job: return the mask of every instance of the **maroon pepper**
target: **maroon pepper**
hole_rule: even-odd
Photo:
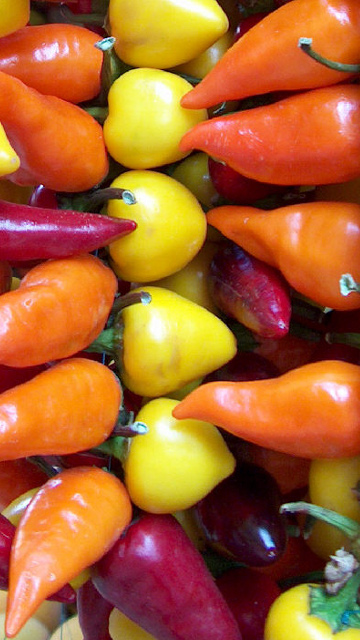
[[[105,246],[114,240],[135,230],[136,222],[132,220],[113,218],[102,214],[60,209],[51,209],[7,202],[0,199],[0,260],[19,261],[26,261],[65,257],[81,253],[88,253]]]

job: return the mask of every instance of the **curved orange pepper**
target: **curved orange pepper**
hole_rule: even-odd
[[[104,327],[111,309],[117,289],[117,279],[112,270],[90,253],[77,256],[55,260],[46,261],[32,268],[23,278],[18,289],[0,295],[0,363],[15,367],[26,367],[68,357],[86,348],[100,333]]]
[[[10,556],[9,587],[6,618],[6,635],[10,638],[14,637],[44,600],[77,575],[102,557],[110,548],[131,520],[132,514],[132,506],[124,485],[118,478],[108,472],[96,467],[77,467],[63,471],[46,482],[35,495],[17,527]]]
[[[292,455],[307,458],[334,458],[358,455],[360,451],[360,367],[343,361],[319,361],[292,370],[276,378],[242,382],[212,382],[200,385],[181,401],[173,410],[173,416],[179,420],[189,418],[207,421],[253,443]]]

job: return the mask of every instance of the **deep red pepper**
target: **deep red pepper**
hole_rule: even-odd
[[[91,252],[97,248],[105,246],[118,237],[128,234],[136,228],[136,224],[133,220],[112,218],[105,215],[69,210],[57,210],[12,203],[0,200],[0,260],[21,261],[66,257],[72,255]]]
[[[112,640],[109,631],[109,617],[113,609],[113,605],[104,598],[101,595],[94,585],[93,581],[89,578],[77,591],[77,611],[80,625],[83,636],[83,640]]]

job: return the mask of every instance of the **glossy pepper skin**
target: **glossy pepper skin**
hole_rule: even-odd
[[[309,458],[336,458],[358,455],[360,451],[360,367],[341,361],[320,361],[294,369],[274,379],[243,382],[214,382],[201,385],[194,390],[174,408],[173,414],[177,419],[192,418],[208,421],[250,442],[289,454]]]
[[[186,108],[206,108],[227,100],[237,100],[247,97],[277,91],[298,91],[333,85],[351,77],[351,73],[346,73],[328,68],[305,55],[298,46],[298,42],[301,37],[312,38],[313,47],[326,58],[349,64],[360,63],[359,39],[360,35],[360,7],[357,0],[294,0],[266,15],[255,25],[235,42],[202,81],[183,98],[182,105]]]
[[[184,153],[196,149],[206,152],[247,177],[262,182],[280,185],[294,185],[298,184],[315,185],[348,181],[360,175],[360,86],[340,84],[296,94],[273,103],[213,118],[196,125],[185,134],[180,143],[180,148]]]
[[[28,26],[0,39],[0,70],[19,79],[29,86],[46,95],[52,95],[74,103],[78,103],[93,99],[100,92],[100,79],[103,55],[100,49],[94,46],[100,40],[98,35],[86,28],[74,24],[54,23]]]
[[[132,508],[128,495],[121,481],[110,473],[99,468],[87,466],[64,470],[46,482],[36,494],[26,510],[17,528],[11,549],[8,598],[6,616],[6,635],[11,638],[16,635],[43,600],[102,557],[108,551],[131,520]]]
[[[83,640],[112,640],[109,631],[109,618],[114,606],[103,597],[95,587],[93,582],[90,577],[77,591],[77,596],[76,600],[77,610],[80,625],[83,636]]]
[[[20,168],[9,176],[12,182],[20,185],[33,186],[42,184],[56,191],[78,192],[93,188],[106,176],[108,169],[108,160],[100,124],[90,115],[78,106],[51,95],[44,95],[29,87],[20,80],[0,71],[0,120],[11,145],[20,158]]]
[[[23,367],[36,365],[70,356],[87,347],[103,329],[111,309],[117,288],[117,282],[115,274],[97,258],[91,254],[83,254],[76,256],[55,260],[48,260],[32,268],[21,281],[19,288],[0,295],[0,363],[10,366]]]
[[[111,242],[135,230],[137,224],[133,220],[115,219],[105,215],[60,209],[52,209],[12,203],[0,200],[0,260],[21,261],[54,258],[60,258],[86,252],[90,252],[100,247],[106,246]]]
[[[57,364],[28,381],[0,394],[1,433],[0,438],[0,461],[9,460],[36,455],[58,455],[78,452],[94,447],[104,442],[111,433],[117,421],[122,394],[118,381],[109,368],[98,362],[85,358],[69,358]]]
[[[297,291],[320,305],[343,311],[360,308],[360,295],[356,292],[345,295],[341,286],[341,276],[350,273],[356,281],[360,281],[360,265],[359,261],[360,241],[360,205],[351,203],[337,202],[308,202],[266,211],[251,207],[240,207],[232,205],[211,209],[207,215],[208,223],[258,259],[280,270],[289,284]]]

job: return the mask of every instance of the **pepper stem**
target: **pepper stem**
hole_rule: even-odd
[[[325,340],[330,344],[338,344],[338,343],[342,344],[349,345],[356,348],[360,348],[360,333],[353,333],[355,332],[342,333],[330,332],[325,334]]]
[[[331,69],[342,72],[347,73],[360,73],[360,64],[349,64],[343,63],[336,61],[331,60],[323,56],[317,52],[312,48],[312,38],[301,37],[298,41],[298,47],[313,59],[323,65]]]
[[[360,535],[360,524],[354,520],[329,509],[324,508],[314,504],[301,501],[298,502],[286,503],[280,507],[280,513],[302,513],[322,521],[333,526],[339,530],[352,541],[356,540]]]
[[[114,199],[118,199],[123,200],[124,203],[130,205],[136,204],[136,199],[134,194],[130,190],[119,188],[108,187],[108,188],[99,189],[87,195],[87,210],[91,212],[96,210],[106,204],[110,200]]]
[[[348,274],[342,274],[339,281],[340,291],[341,295],[346,296],[353,292],[360,293],[360,283],[356,282],[351,274],[347,273]]]

